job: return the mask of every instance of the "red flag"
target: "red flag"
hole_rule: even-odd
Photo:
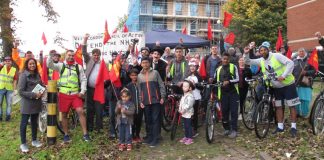
[[[47,61],[47,57],[45,57],[43,61],[42,72],[42,74],[41,79],[44,85],[47,85],[48,83],[48,76]]]
[[[204,59],[206,58],[202,58],[199,70],[199,73],[202,79],[206,79],[207,75],[205,63],[205,60]]]
[[[138,58],[139,52],[136,44],[135,49],[135,53]]]
[[[47,43],[47,40],[43,31],[42,36],[42,40],[44,45],[48,44]]]
[[[278,30],[278,35],[276,45],[276,50],[278,53],[283,45],[283,41],[280,27]]]
[[[106,20],[105,23],[105,29],[103,42],[104,46],[109,40],[110,38],[111,40],[111,38],[108,32],[108,25]]]
[[[105,102],[105,94],[103,94],[104,92],[104,81],[109,80],[109,73],[106,65],[104,60],[102,58],[100,65],[99,71],[97,77],[93,99],[96,101],[101,102],[99,103],[104,104]]]
[[[109,73],[109,78],[110,76],[111,83],[113,83],[115,87],[120,87],[122,86],[120,78],[120,74],[121,64],[120,60],[121,58],[121,54],[118,54],[115,60]]]
[[[308,64],[312,65],[316,70],[317,72],[319,70],[318,55],[316,47],[312,52],[308,60]]]
[[[232,14],[228,13],[229,12],[224,12],[224,17],[223,26],[226,28],[229,26],[232,19]]]
[[[117,33],[117,30],[119,29],[115,28],[115,31],[114,29],[113,34]]]
[[[212,40],[213,38],[212,28],[210,20],[208,20],[208,31],[207,36],[208,34],[208,40]]]
[[[128,29],[126,24],[124,24],[123,32],[126,33],[128,32]]]
[[[82,50],[82,49],[81,45],[79,45],[76,51],[74,56],[75,60],[79,65],[83,66]]]
[[[185,25],[184,28],[182,30],[182,34],[187,34],[187,29]]]
[[[286,57],[290,59],[292,58],[292,52],[290,48],[289,46],[286,54]]]
[[[232,32],[230,32],[226,37],[224,41],[232,45],[234,44],[235,38],[235,34]]]

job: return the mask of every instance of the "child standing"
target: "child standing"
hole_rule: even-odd
[[[185,144],[188,145],[192,144],[193,142],[192,136],[193,137],[191,122],[191,117],[194,113],[194,111],[193,106],[195,101],[194,97],[192,93],[192,90],[195,88],[192,82],[187,80],[183,80],[185,81],[182,84],[182,89],[184,94],[181,99],[180,102],[179,109],[179,113],[181,113],[184,124],[185,130],[185,137],[180,140],[180,142]]]
[[[200,89],[199,91],[196,87],[192,92],[193,96],[194,96],[195,102],[193,108],[194,108],[193,123],[193,132],[194,130],[193,137],[199,136],[198,135],[198,112],[199,102],[201,99]],[[190,72],[188,78],[187,76],[187,80],[191,81],[194,85],[202,81],[201,77],[200,76],[197,71],[197,65],[198,65],[195,59],[191,59],[189,63],[189,68]]]
[[[137,79],[139,71],[136,69],[134,68],[129,71],[129,76],[131,80],[131,82],[125,87],[130,91],[131,95],[131,100],[135,106],[134,121],[134,123],[132,127],[132,131],[133,141],[134,143],[139,142],[141,142],[140,133],[142,121],[143,115],[143,110],[140,106],[139,92],[137,84]]]
[[[130,102],[131,95],[129,90],[125,88],[121,91],[121,100],[118,101],[116,106],[117,106],[115,111],[116,113],[116,120],[119,130],[119,150],[122,151],[126,148],[127,148],[127,151],[131,151],[132,149],[132,140],[131,127],[133,124],[133,117],[135,109],[134,105],[131,100]]]

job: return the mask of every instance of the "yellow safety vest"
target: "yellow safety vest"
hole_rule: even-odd
[[[286,66],[282,64],[273,56],[272,55],[270,60],[271,64],[271,67],[275,70],[273,71],[277,74],[276,75],[280,76],[285,72],[286,68]],[[291,74],[289,74],[281,83],[285,84],[283,85],[288,85],[293,83],[295,79],[293,75]],[[263,73],[265,79],[267,77],[266,72],[265,63],[263,58],[260,63],[261,69],[262,74]]]
[[[12,67],[11,66],[10,70],[8,74],[7,68],[6,64],[5,67],[4,65],[0,72],[0,89],[13,90],[13,85],[14,77],[16,73],[16,68]]]
[[[235,66],[234,68],[234,64],[230,63],[229,65],[230,69],[230,74],[232,75],[236,74],[234,72]],[[217,82],[221,81],[220,80],[220,72],[222,68],[222,66],[220,66],[219,68],[218,66],[217,73]],[[218,98],[221,99],[221,87],[218,87]],[[235,88],[238,94],[239,94],[238,85],[239,84],[235,84]]]
[[[174,77],[175,72],[176,68],[174,63],[172,63],[172,65],[170,69],[170,73],[171,77]],[[181,62],[181,68],[180,66],[183,76],[185,72],[185,62]]]
[[[60,93],[67,94],[76,94],[78,93],[80,88],[79,83],[79,77],[76,70],[76,66],[73,66],[69,69],[66,65],[64,71],[60,76],[60,78],[58,82],[59,90]],[[71,72],[69,75],[69,70],[71,70]]]

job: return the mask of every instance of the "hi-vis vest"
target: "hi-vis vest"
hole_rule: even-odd
[[[174,75],[176,71],[175,63],[172,63],[172,65],[170,69],[170,73],[171,77],[174,77]],[[185,73],[185,63],[183,60],[181,63],[181,68],[180,66],[182,74],[183,76]]]
[[[279,76],[282,75],[285,71],[286,70],[286,66],[282,64],[273,56],[271,56],[270,63],[271,61],[271,66],[274,70],[274,71],[278,77]],[[282,84],[287,85],[292,84],[295,79],[293,75],[291,74],[290,74],[280,83],[284,83]],[[266,73],[266,69],[264,59],[262,59],[260,63],[262,73],[263,73],[265,79],[267,77]]]
[[[7,68],[6,64],[5,67],[4,65],[0,72],[0,89],[13,90],[13,85],[14,77],[16,72],[16,68],[12,67],[11,68],[8,74]]]
[[[48,71],[48,79],[52,79],[53,75],[53,71],[55,71],[49,68]]]
[[[235,69],[234,64],[230,63],[229,65],[230,69],[230,73],[231,75],[235,75],[234,70]],[[222,68],[222,66],[220,66],[219,68],[218,66],[217,73],[217,82],[221,81],[220,80],[220,72]],[[218,87],[218,98],[221,99],[221,87]],[[235,88],[237,92],[238,93],[239,93],[238,86],[238,84],[235,84]]]
[[[63,73],[61,73],[60,78],[58,82],[59,90],[60,93],[67,94],[75,94],[79,93],[80,86],[79,85],[79,77],[77,71],[77,69],[75,65],[71,66],[70,67],[70,68],[67,66],[66,65]],[[71,73],[68,72],[72,71],[71,72]]]

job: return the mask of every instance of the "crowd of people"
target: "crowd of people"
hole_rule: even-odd
[[[222,86],[215,91],[221,103],[222,121],[225,136],[232,138],[238,137],[238,119],[249,87],[244,78],[250,78],[254,75],[262,74],[266,76],[271,73],[276,73],[277,77],[275,81],[270,81],[274,92],[277,123],[277,128],[274,134],[285,131],[283,112],[285,106],[290,108],[291,127],[290,132],[293,138],[297,135],[297,116],[306,118],[309,114],[309,107],[312,96],[312,80],[316,72],[313,66],[306,63],[309,56],[306,50],[302,48],[298,49],[297,55],[292,61],[283,54],[272,52],[270,42],[264,42],[258,48],[253,41],[239,53],[238,49],[231,47],[225,50],[222,39],[219,45],[212,45],[210,54],[200,58],[203,55],[184,56],[184,47],[180,44],[174,48],[174,56],[170,47],[163,48],[158,45],[151,49],[146,47],[141,48],[140,55],[134,58],[133,51],[134,46],[130,46],[125,54],[120,55],[116,52],[112,53],[112,60],[106,65],[109,71],[118,70],[120,81],[104,81],[105,104],[94,99],[96,85],[100,68],[101,56],[101,49],[93,49],[90,56],[87,52],[87,41],[90,35],[86,34],[82,46],[82,52],[86,68],[76,63],[73,50],[66,50],[65,59],[60,61],[61,55],[54,50],[50,52],[45,64],[33,58],[33,53],[28,51],[24,58],[20,58],[18,52],[18,43],[14,44],[11,57],[4,57],[4,64],[0,64],[0,102],[6,97],[6,121],[10,121],[11,115],[11,104],[13,92],[18,92],[21,97],[20,106],[21,117],[20,130],[21,143],[20,148],[22,152],[28,152],[29,148],[26,142],[26,130],[29,118],[32,130],[32,146],[37,147],[43,146],[37,139],[37,118],[41,110],[43,93],[34,93],[33,89],[39,84],[45,86],[41,77],[44,71],[42,65],[47,65],[48,79],[57,80],[58,92],[58,107],[62,115],[62,124],[64,133],[63,142],[71,142],[68,129],[67,114],[73,108],[78,115],[82,130],[84,142],[91,141],[89,134],[99,134],[104,131],[103,118],[105,112],[109,113],[109,138],[119,138],[119,150],[132,150],[132,144],[141,142],[152,147],[158,146],[162,137],[161,132],[162,114],[167,96],[165,85],[169,83],[177,84],[178,88],[175,92],[183,94],[179,104],[179,110],[184,123],[184,136],[179,142],[189,145],[194,142],[194,137],[198,136],[198,108],[206,106],[211,90],[207,90],[201,94],[200,88],[196,85],[200,82],[204,81],[209,83],[222,82]],[[198,71],[202,67],[201,60],[205,63],[206,76],[202,77]],[[143,115],[145,123],[145,135],[142,140],[141,133]],[[320,43],[324,48],[324,40],[320,33],[316,33]],[[319,51],[318,56],[319,61],[324,62],[324,53]],[[0,121],[2,121],[2,107],[0,107]],[[259,87],[258,93],[262,93],[262,87]],[[19,69],[12,66],[15,62]],[[127,58],[132,56],[130,64]],[[117,127],[119,135],[115,135]],[[121,60],[116,60],[119,55]],[[324,66],[319,66],[322,71]],[[84,110],[84,99],[86,103]],[[116,63],[120,64],[120,68]]]

